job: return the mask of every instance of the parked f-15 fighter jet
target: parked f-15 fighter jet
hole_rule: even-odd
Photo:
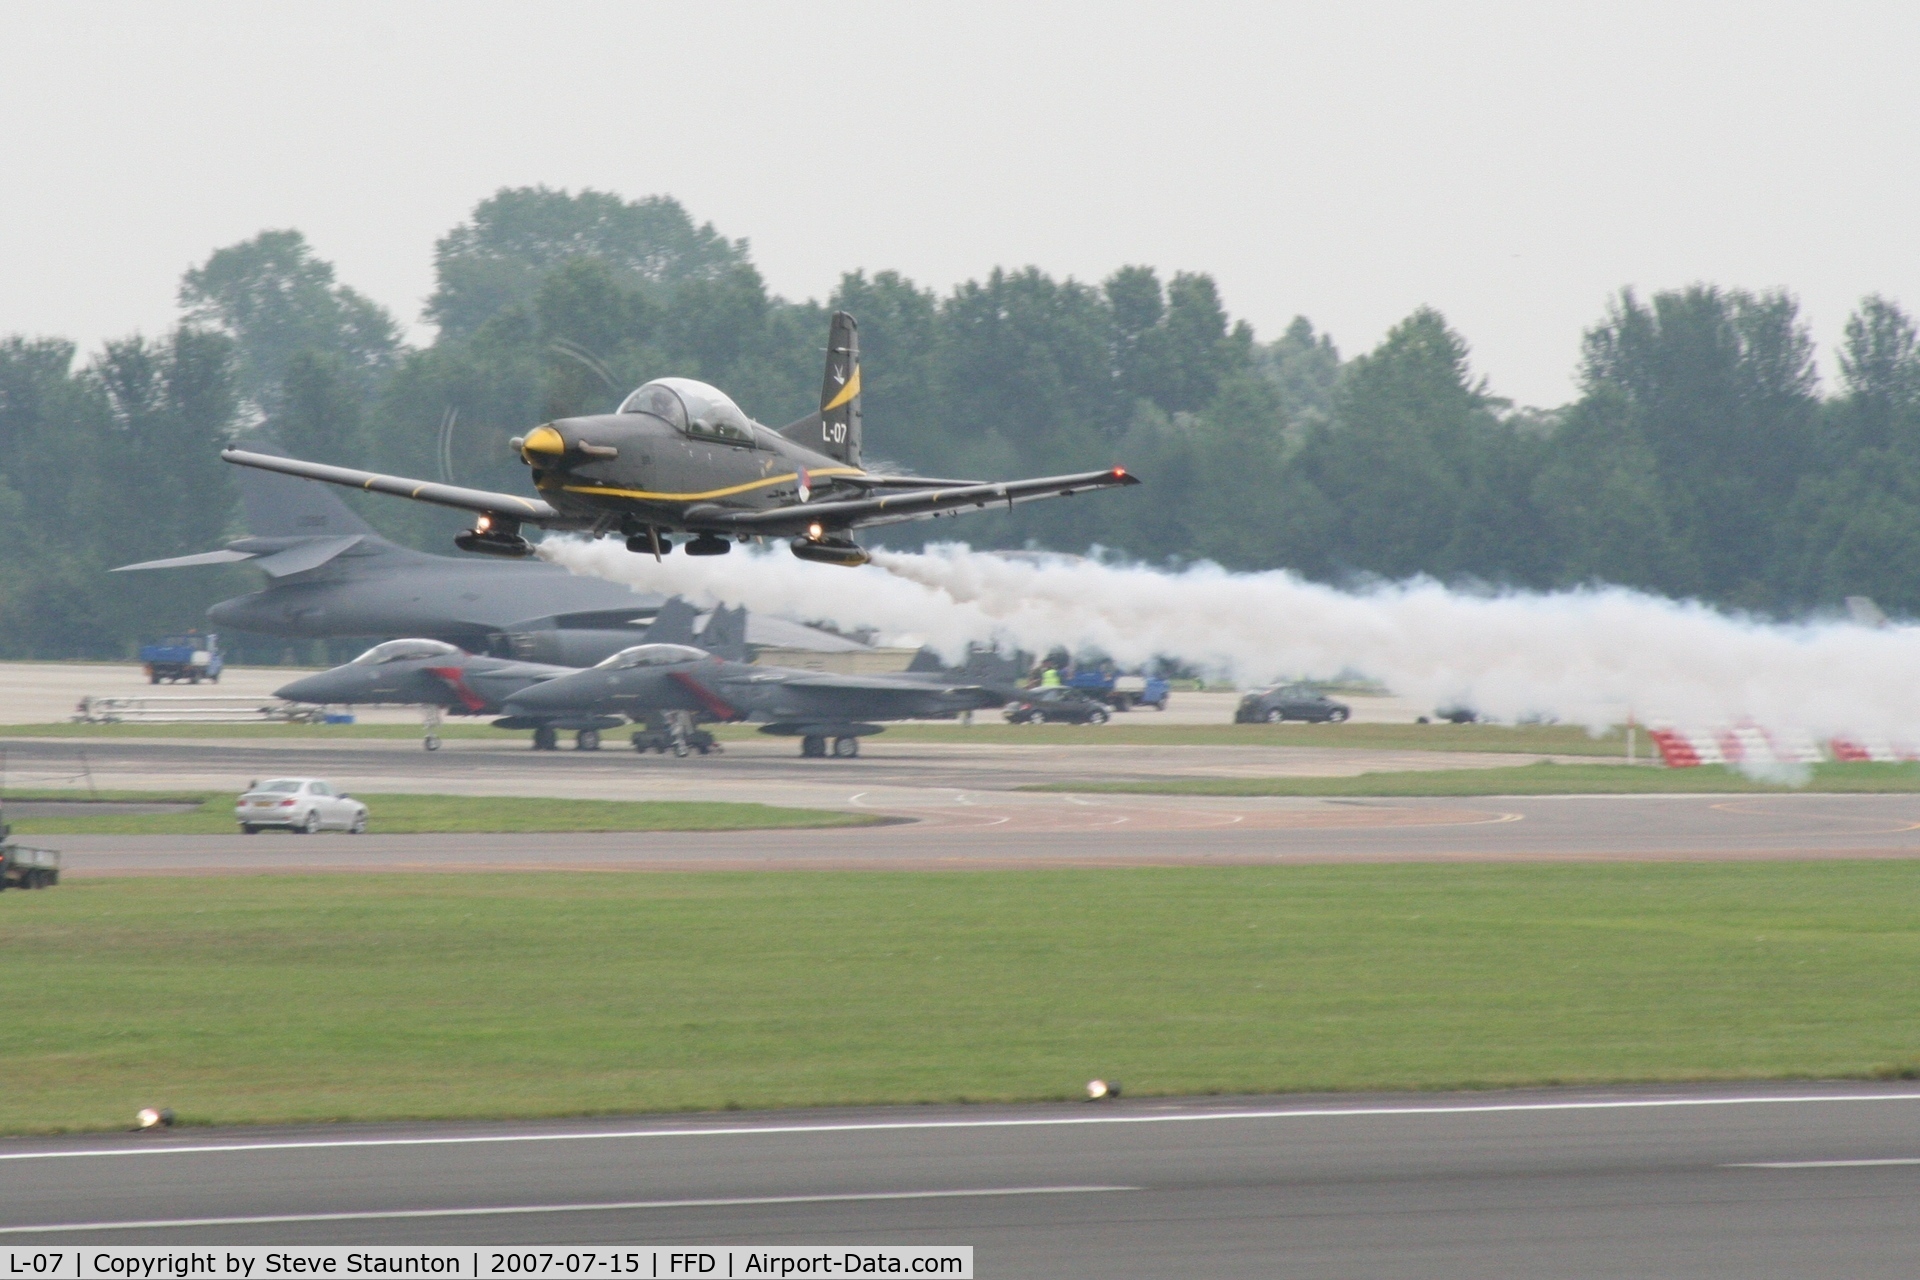
[[[424,744],[429,751],[439,748],[437,730],[442,713],[460,716],[503,715],[506,702],[535,684],[579,673],[579,668],[466,653],[452,644],[428,638],[404,638],[378,644],[344,665],[293,681],[274,692],[278,698],[318,705],[412,705],[426,709]],[[519,717],[511,727],[532,730],[534,750],[554,750],[560,731],[574,731],[578,749],[598,750],[601,733],[624,723],[618,714],[566,712]],[[678,596],[664,603],[645,634],[659,643],[693,641],[696,611]],[[744,656],[745,610],[722,610],[709,621],[704,639],[729,655]]]
[[[508,698],[506,710],[514,717],[620,714],[647,723],[666,713],[720,721],[756,720],[762,733],[801,737],[803,756],[858,756],[860,736],[883,732],[883,726],[870,721],[949,716],[1004,703],[1007,695],[984,684],[950,682],[923,675],[844,675],[731,662],[687,645],[652,643],[631,647],[592,668],[523,688]]]
[[[522,526],[624,537],[629,550],[660,555],[673,549],[671,534],[689,533],[688,555],[723,555],[737,539],[788,537],[796,557],[850,567],[867,562],[867,553],[850,538],[855,529],[1139,483],[1124,468],[994,483],[874,474],[861,463],[861,385],[856,324],[842,311],[833,316],[820,409],[777,431],[749,419],[725,393],[700,381],[670,377],[649,382],[628,396],[615,413],[564,419],[539,426],[513,443],[529,470],[537,498],[430,483],[231,448],[221,456],[232,463],[473,511],[476,524],[454,540],[462,550],[506,557],[531,556]]]
[[[275,691],[275,696],[292,701],[323,705],[403,704],[422,707],[426,711],[423,744],[430,751],[440,746],[437,732],[442,712],[458,715],[500,714],[507,698],[543,681],[577,673],[577,668],[470,654],[449,643],[425,638],[405,638],[380,643],[344,665],[296,680]],[[575,730],[577,747],[597,750],[600,732],[622,724],[618,716],[561,716],[541,717],[533,727],[535,749],[554,749],[559,730]]]

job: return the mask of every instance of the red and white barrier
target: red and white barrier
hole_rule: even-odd
[[[1669,728],[1652,728],[1648,732],[1667,767],[1695,767],[1708,764],[1814,764],[1830,759],[1836,761],[1894,761],[1920,759],[1920,753],[1883,742],[1868,744],[1838,737],[1823,747],[1804,734],[1775,732],[1750,723],[1707,732]]]

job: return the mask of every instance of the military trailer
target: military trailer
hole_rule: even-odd
[[[4,812],[0,810],[0,892],[10,888],[23,889],[45,888],[58,883],[59,877],[60,856],[58,852],[18,845],[11,840],[10,826],[5,821]]]

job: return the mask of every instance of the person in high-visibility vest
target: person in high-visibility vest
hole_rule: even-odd
[[[1041,688],[1047,688],[1060,687],[1062,683],[1059,671],[1055,666],[1048,666],[1043,669],[1041,676]]]

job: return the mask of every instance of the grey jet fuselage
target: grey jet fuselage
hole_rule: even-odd
[[[945,717],[1001,704],[1005,695],[982,685],[954,683],[910,674],[851,676],[730,662],[685,645],[649,644],[628,649],[593,668],[528,687],[508,700],[508,713],[517,716],[620,714],[638,722],[663,712],[688,712],[701,719],[758,722],[764,732],[802,737],[810,742],[831,738],[850,741],[881,730],[873,721]]]
[[[378,645],[346,664],[293,681],[275,691],[275,697],[317,705],[361,705],[394,704],[439,707],[455,715],[499,714],[511,697],[540,682],[574,674],[577,668],[468,654],[449,644],[423,638],[391,641]]]

